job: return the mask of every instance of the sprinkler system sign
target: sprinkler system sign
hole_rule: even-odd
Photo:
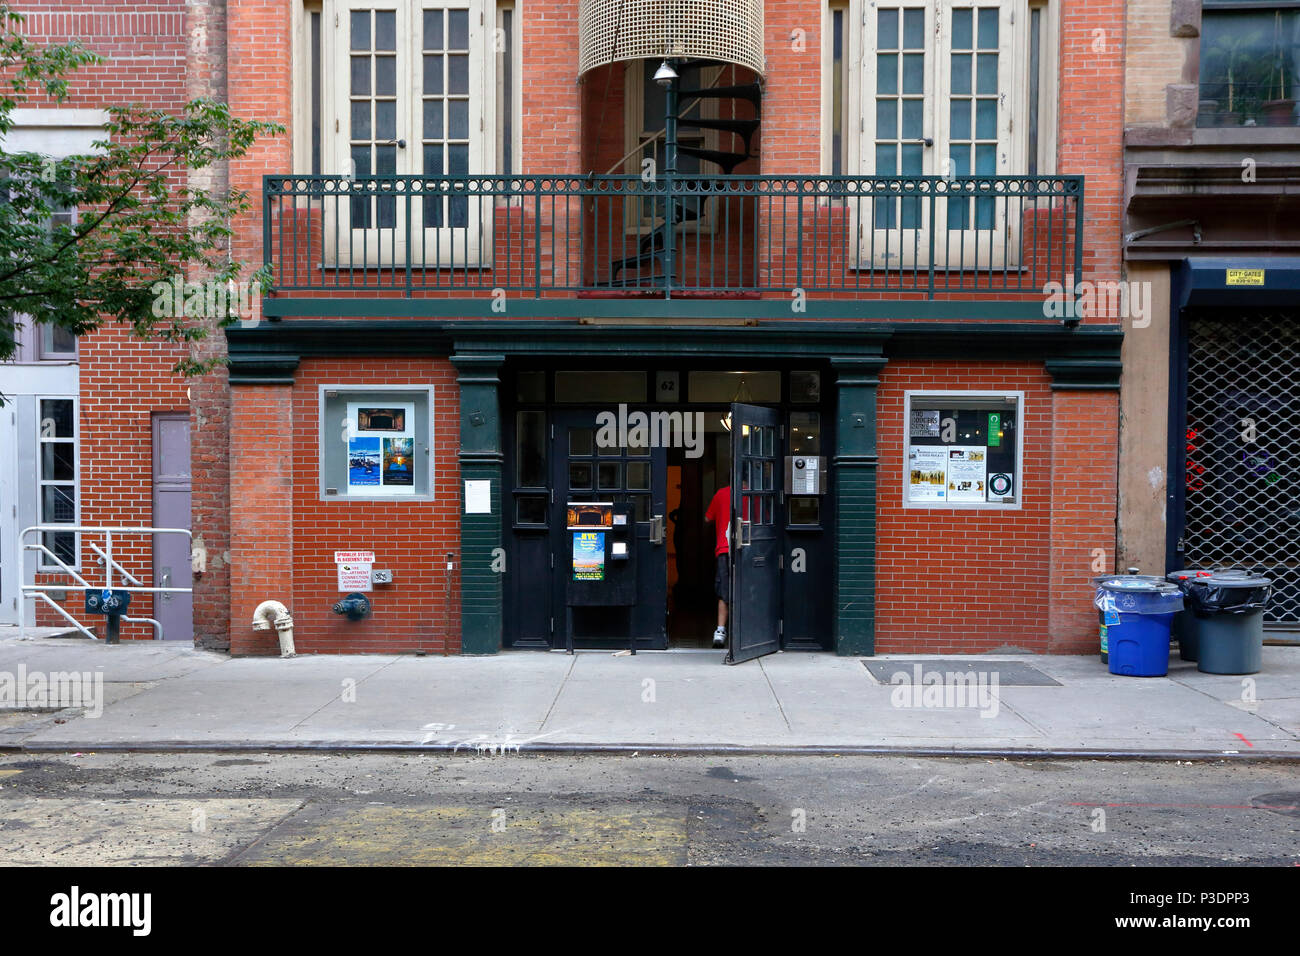
[[[367,592],[372,590],[371,572],[375,557],[373,551],[336,551],[334,555],[337,571],[337,587],[340,592]]]

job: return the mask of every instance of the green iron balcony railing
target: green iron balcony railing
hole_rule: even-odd
[[[1083,178],[1078,176],[890,177],[737,175],[702,176],[679,173],[671,176],[535,176],[425,177],[267,176],[264,181],[264,254],[273,271],[273,296],[527,297],[828,297],[950,299],[1041,298],[1053,282],[1069,291],[1082,272]]]

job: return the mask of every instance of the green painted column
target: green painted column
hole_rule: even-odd
[[[498,557],[503,546],[503,454],[498,371],[505,357],[501,354],[455,353],[450,357],[458,372],[460,407],[460,527],[461,637],[463,654],[495,654],[501,649],[503,625],[503,575]],[[490,481],[490,514],[465,514],[464,491],[466,481]]]
[[[877,393],[879,371],[887,362],[881,355],[831,357],[835,377],[837,417],[835,452],[832,463],[836,509],[835,543],[834,620],[835,652],[842,656],[874,655],[876,572],[877,418]]]

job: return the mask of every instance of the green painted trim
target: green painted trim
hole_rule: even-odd
[[[1051,389],[1056,390],[1119,390],[1122,370],[1122,362],[1117,355],[1115,358],[1101,358],[1073,357],[1066,359],[1050,359],[1045,362],[1047,370],[1053,379]]]
[[[833,356],[829,361],[835,374],[836,431],[834,453],[832,457],[837,518],[834,539],[834,608],[832,620],[835,653],[842,656],[873,655],[874,651],[876,584],[877,503],[876,498],[878,458],[877,439],[879,373],[889,361],[881,355],[862,354]]]
[[[538,318],[651,319],[791,319],[797,315],[807,320],[821,319],[890,321],[895,320],[1044,320],[1044,308],[1042,300],[942,300],[806,298],[803,312],[794,313],[791,301],[783,299],[629,298],[506,298],[504,312],[498,300],[485,296],[472,298],[334,297],[280,294],[263,299],[262,312],[273,321],[280,318],[323,317],[526,319]]]
[[[505,355],[495,352],[453,354],[449,359],[458,370],[460,421],[459,460],[460,486],[457,497],[460,503],[461,613],[462,655],[496,654],[501,649],[504,618],[504,576],[493,569],[494,556],[504,545],[504,456],[500,415],[500,389],[499,370]],[[464,512],[462,491],[465,480],[490,480],[490,513],[470,515]]]
[[[1057,323],[903,323],[781,321],[750,325],[611,323],[586,324],[578,321],[458,320],[298,320],[225,330],[233,383],[289,381],[300,357],[337,357],[423,354],[451,356],[460,369],[463,384],[509,358],[595,356],[608,360],[611,355],[645,357],[767,359],[829,358],[838,363],[891,359],[1046,362],[1058,388],[1117,389],[1123,331],[1117,326],[1082,326],[1070,330]],[[864,369],[860,374],[870,377],[879,369]]]
[[[240,355],[237,363],[232,361],[230,365],[229,385],[292,385],[299,362],[299,356],[295,354],[286,354],[275,353],[258,355]]]

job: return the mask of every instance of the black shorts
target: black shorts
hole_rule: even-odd
[[[715,583],[715,593],[718,599],[728,603],[730,599],[730,582],[729,555],[725,553],[716,557]]]

